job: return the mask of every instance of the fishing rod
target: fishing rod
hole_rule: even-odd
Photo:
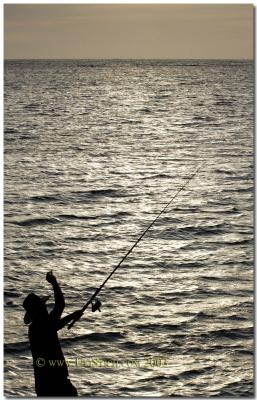
[[[196,175],[202,166],[200,165],[196,170],[185,182],[166,205],[159,213],[156,217],[144,231],[132,246],[127,252],[118,264],[107,277],[101,285],[94,293],[85,305],[81,308],[82,313],[86,310],[89,305],[90,305],[107,282],[115,272],[121,265],[128,256],[141,240],[154,224],[157,220],[166,210],[173,201],[186,186]],[[76,318],[68,325],[68,329],[71,329],[77,320],[78,321],[81,317],[82,315],[80,316]]]

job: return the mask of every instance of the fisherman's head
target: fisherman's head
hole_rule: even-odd
[[[45,303],[48,299],[51,296],[40,297],[33,293],[30,293],[25,299],[23,303],[23,305],[24,309],[25,307],[26,313],[24,317],[24,324],[28,324],[34,321],[34,320],[44,318],[47,314],[47,309]]]

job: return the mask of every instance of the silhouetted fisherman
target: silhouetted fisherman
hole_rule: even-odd
[[[35,387],[37,396],[77,396],[77,391],[70,381],[68,375],[68,370],[59,341],[57,331],[65,326],[69,322],[75,318],[82,315],[82,311],[79,310],[63,318],[61,316],[65,306],[64,296],[56,279],[52,272],[48,272],[45,279],[52,284],[55,298],[55,304],[52,311],[48,313],[45,303],[48,298],[41,298],[33,293],[29,294],[24,301],[23,305],[26,311],[24,322],[29,325],[29,337],[33,361],[35,381]]]

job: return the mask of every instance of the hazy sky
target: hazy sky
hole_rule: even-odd
[[[5,58],[240,58],[253,58],[253,5],[245,4],[197,4],[103,4],[9,4],[4,6],[5,27],[4,31],[5,51]]]

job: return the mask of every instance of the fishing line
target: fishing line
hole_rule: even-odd
[[[132,246],[127,252],[118,264],[107,277],[101,285],[94,293],[85,305],[81,308],[82,314],[86,309],[89,305],[90,305],[107,282],[124,261],[146,234],[158,219],[166,210],[179,194],[196,175],[200,169],[202,165],[202,163],[189,178],[187,178],[185,182],[174,195],[171,199],[159,213],[146,229],[144,231]],[[71,329],[75,322],[79,320],[80,319],[82,315],[73,320],[68,326],[68,329]]]

